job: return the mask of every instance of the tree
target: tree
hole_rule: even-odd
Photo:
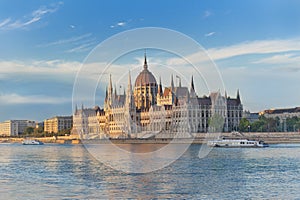
[[[249,120],[245,119],[247,118],[243,118],[240,120],[239,127],[239,131],[243,132],[247,132],[248,131],[248,127],[251,126]]]
[[[215,113],[209,120],[209,128],[210,132],[222,132],[224,125],[224,117],[217,113]]]
[[[24,131],[24,134],[29,135],[33,134],[34,132],[34,128],[32,127],[26,127]]]
[[[291,118],[290,117],[286,119],[287,131],[296,131],[297,128],[295,128],[299,126],[297,126],[298,124],[300,119],[297,117],[295,116]]]

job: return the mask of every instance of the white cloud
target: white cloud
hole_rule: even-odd
[[[41,95],[30,95],[26,96],[17,94],[16,93],[12,93],[10,94],[4,94],[0,95],[0,104],[2,105],[21,104],[59,104],[71,102],[71,96],[70,98],[60,97],[56,97]]]
[[[88,42],[83,44],[81,44],[66,51],[68,53],[73,53],[84,52],[92,49],[95,45],[95,41],[93,40],[92,42]]]
[[[10,22],[12,20],[9,18],[5,19],[4,20],[0,22],[0,28],[4,26]]]
[[[281,53],[293,51],[300,51],[300,38],[292,38],[294,39],[278,40],[262,40],[245,42],[233,45],[221,47],[213,48],[209,49],[206,51],[209,56],[205,56],[204,51],[193,53],[195,54],[186,55],[186,58],[193,63],[199,63],[203,62],[208,61],[210,56],[214,60],[228,59],[237,56],[247,55],[254,54],[260,54]],[[169,64],[176,65],[181,65],[185,63],[185,61],[181,59],[173,58],[168,61]]]
[[[213,48],[208,50],[208,54],[214,59],[222,59],[249,54],[258,54],[279,53],[291,51],[299,51],[300,49],[300,38],[293,38],[295,39],[279,40],[263,40],[257,41],[245,42],[230,46],[217,48]]]
[[[50,6],[42,6],[38,9],[33,11],[28,17],[28,15],[21,18],[13,21],[9,18],[6,19],[0,23],[0,28],[4,30],[9,30],[22,28],[27,27],[32,24],[37,22],[41,20],[45,15],[56,12],[63,3],[61,2],[58,3],[49,5]]]
[[[259,60],[254,62],[254,63],[261,64],[293,64],[297,63],[298,67],[300,64],[300,55],[295,54],[291,53],[286,53],[288,54],[283,54],[275,55],[265,58]]]
[[[0,75],[1,73],[4,77],[7,76],[9,77],[14,76],[19,76],[21,73],[23,77],[25,76],[32,75],[30,76],[41,75],[49,76],[57,75],[61,76],[70,75],[75,75],[81,65],[81,63],[77,62],[68,62],[60,60],[36,60],[34,61],[29,61],[25,62],[17,61],[1,61],[0,64]]]
[[[115,24],[110,26],[110,28],[112,28],[123,27],[127,25],[127,22],[123,21],[121,21]]]
[[[88,34],[84,34],[82,35],[76,36],[69,38],[59,40],[44,44],[39,45],[39,47],[45,47],[59,45],[67,44],[75,42],[84,40],[85,39],[90,38],[92,35],[92,33],[86,33]]]
[[[72,38],[63,39],[47,43],[43,44],[37,45],[37,47],[48,47],[53,46],[66,45],[68,49],[63,52],[70,53],[82,52],[90,50],[97,44],[96,38],[94,37],[92,37],[92,33],[88,33],[83,35],[71,37]]]
[[[205,37],[209,37],[215,35],[215,32],[210,32],[206,34],[205,33]]]

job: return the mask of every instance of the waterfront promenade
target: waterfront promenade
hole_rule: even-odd
[[[300,132],[247,132],[242,135],[238,134],[226,133],[222,133],[221,137],[238,138],[244,138],[256,140],[262,140],[269,144],[290,143],[300,143]],[[144,144],[142,143],[151,144],[165,144],[169,143],[172,139],[168,138],[157,138],[155,139],[112,139],[111,142],[119,144]],[[77,135],[72,135],[68,136],[48,137],[34,138],[46,143],[70,144],[80,144],[81,142]],[[199,144],[204,143],[207,139],[207,133],[198,133],[192,143]],[[0,143],[21,143],[24,138],[0,138]],[[190,139],[177,139],[175,143],[185,143],[190,141]]]

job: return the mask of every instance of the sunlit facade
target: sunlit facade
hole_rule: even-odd
[[[72,128],[73,124],[73,121],[72,116],[57,116],[52,118],[44,120],[44,131],[48,133],[57,133],[63,130],[66,130]]]
[[[112,85],[112,77],[110,77],[103,108],[97,106],[93,109],[89,108],[76,109],[74,116],[74,125],[75,129],[80,135],[90,137],[97,137],[100,135],[112,138],[125,138],[132,137],[136,138],[159,137],[166,137],[171,136],[176,133],[193,134],[209,131],[209,119],[216,113],[220,115],[224,118],[224,124],[223,131],[231,131],[236,130],[242,117],[243,108],[238,90],[236,98],[227,97],[226,92],[223,97],[220,92],[216,92],[212,93],[208,96],[198,97],[195,90],[193,77],[191,77],[191,83],[190,88],[181,85],[181,80],[177,86],[174,86],[173,75],[170,75],[170,86],[163,88],[160,79],[158,84],[153,74],[149,70],[146,54],[143,69],[137,77],[134,83],[134,88],[131,82],[131,74],[128,75],[128,80],[127,91],[122,94],[118,94]]]

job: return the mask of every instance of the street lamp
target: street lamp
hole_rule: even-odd
[[[251,126],[249,124],[248,126],[248,132],[250,132],[250,130]]]

